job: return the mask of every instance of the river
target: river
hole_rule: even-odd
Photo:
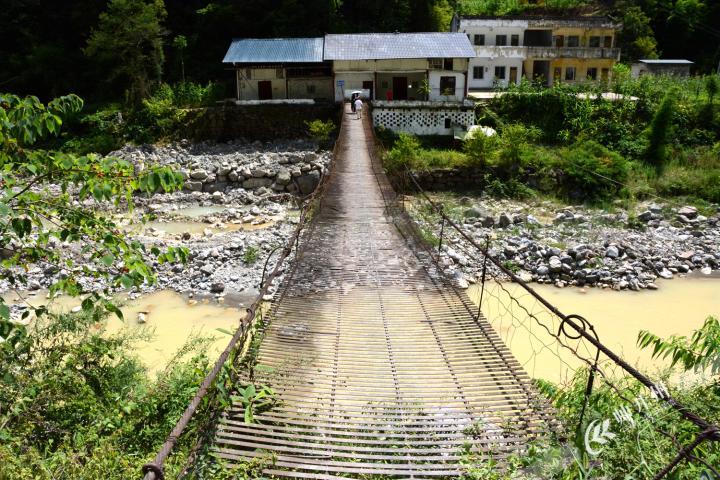
[[[669,363],[652,359],[649,351],[639,349],[636,344],[639,330],[647,330],[663,337],[675,334],[689,336],[702,325],[708,315],[720,316],[720,280],[713,278],[679,278],[674,280],[658,281],[658,291],[617,291],[606,289],[557,288],[550,285],[532,285],[533,289],[565,314],[579,314],[593,324],[600,340],[622,358],[642,371],[652,376]],[[511,301],[498,285],[488,287],[483,302],[483,312],[531,377],[565,383],[582,363],[566,349],[558,346],[557,342],[535,321],[529,319],[525,308],[556,333],[560,322],[517,284],[501,285],[520,300],[518,304]],[[480,288],[474,284],[469,291],[470,298],[477,304]],[[579,347],[587,358],[594,358],[595,350],[583,346]],[[576,347],[578,342],[568,342],[571,346]],[[607,372],[613,371],[608,365]]]

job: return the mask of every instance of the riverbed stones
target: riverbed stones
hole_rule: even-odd
[[[300,193],[304,195],[307,195],[313,192],[319,183],[320,181],[320,172],[316,171],[309,172],[310,173],[297,177],[296,182],[298,186]]]
[[[683,216],[690,220],[695,219],[698,215],[698,209],[692,206],[684,206],[677,210],[678,217],[679,216]]]
[[[497,225],[501,228],[505,228],[513,224],[513,220],[512,219],[507,213],[504,212],[499,215]]]
[[[549,258],[548,263],[549,268],[551,272],[555,272],[556,273],[562,271],[562,268],[563,264],[560,259],[560,258],[556,256],[553,256]]]
[[[196,180],[202,181],[206,179],[208,175],[207,171],[200,169],[201,170],[197,170],[191,171],[190,176],[191,179]]]

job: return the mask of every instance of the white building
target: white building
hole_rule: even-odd
[[[237,99],[265,102],[292,99],[334,100],[339,103],[347,99],[353,91],[364,91],[373,105],[373,121],[376,126],[384,126],[395,131],[405,131],[418,134],[449,135],[458,134],[474,124],[474,104],[466,100],[468,88],[468,61],[476,55],[466,35],[461,33],[434,32],[418,33],[327,34],[324,38],[272,39],[234,39],[223,62],[235,67],[237,84]]]
[[[528,26],[528,21],[502,18],[490,19],[463,18],[461,25],[457,26],[459,32],[467,35],[474,49],[477,56],[469,61],[469,89],[488,89],[497,86],[505,87],[510,83],[519,83],[523,73],[523,62],[527,55],[523,42],[524,33]]]

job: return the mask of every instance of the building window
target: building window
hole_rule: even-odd
[[[316,86],[314,84],[310,84],[306,85],[307,94],[315,94],[316,92]]]
[[[504,66],[496,66],[495,69],[495,75],[494,75],[496,79],[500,79],[504,80],[505,78],[505,71],[506,67]]]
[[[519,36],[518,34],[515,34],[511,35],[511,46],[519,46]]]
[[[579,47],[579,36],[568,36],[567,39],[567,46],[570,47]]]
[[[574,67],[566,67],[565,72],[565,80],[568,81],[574,81],[576,76],[576,68]]]
[[[483,34],[475,34],[474,37],[474,45],[482,46],[485,45],[485,35]]]
[[[507,44],[507,35],[496,35],[496,46],[506,46]]]
[[[598,48],[600,47],[601,37],[599,36],[590,36],[589,38],[588,47],[594,48]]]
[[[445,58],[443,61],[443,69],[446,70],[453,70],[453,59],[451,58]]]
[[[429,63],[430,69],[434,69],[439,70],[443,68],[443,59],[439,58],[433,58],[429,60]]]
[[[456,81],[456,77],[452,76],[441,76],[440,79],[440,95],[455,95]]]
[[[564,37],[561,35],[557,35],[559,36],[554,36],[553,39],[552,43],[555,47],[560,48],[562,48],[564,45]]]
[[[484,67],[480,66],[477,66],[473,67],[473,78],[476,79],[483,79],[484,77]]]
[[[607,48],[611,48],[612,46],[612,36],[605,36],[604,39],[604,47]]]
[[[593,67],[587,69],[587,79],[590,80],[596,80],[597,78],[597,68]]]

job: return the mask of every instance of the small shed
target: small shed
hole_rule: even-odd
[[[236,75],[236,96],[238,100],[271,100],[296,99],[333,100],[332,65],[323,60],[324,38],[312,38],[233,39],[222,63],[233,67]]]
[[[694,62],[684,59],[642,59],[632,65],[631,70],[633,78],[637,78],[643,75],[649,74],[654,75],[672,75],[686,77],[690,75],[690,69]]]

